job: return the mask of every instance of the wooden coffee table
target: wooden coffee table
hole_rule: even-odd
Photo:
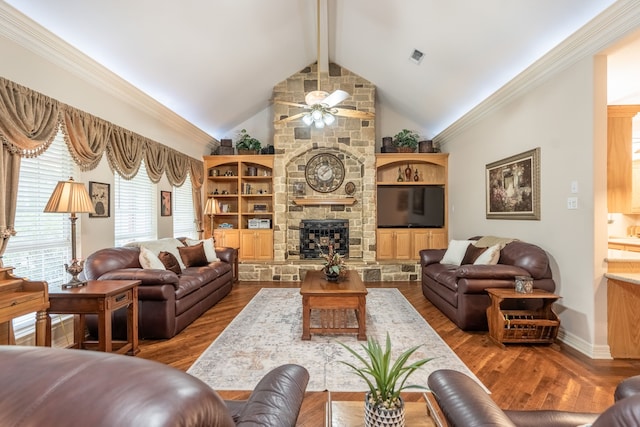
[[[319,270],[307,272],[300,291],[302,296],[303,312],[303,327],[302,340],[309,340],[312,333],[324,334],[329,333],[357,333],[358,340],[366,340],[366,300],[367,290],[360,278],[357,271],[349,270],[345,278],[341,278],[338,282],[330,282],[326,280],[323,273]],[[311,327],[311,310],[320,310],[332,312],[332,316],[323,316],[320,327]],[[342,314],[348,310],[355,310],[358,327],[347,327],[346,316]]]

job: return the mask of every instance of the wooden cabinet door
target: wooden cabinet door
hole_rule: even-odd
[[[406,229],[395,230],[395,259],[402,260],[408,260],[412,258],[413,252],[412,239],[412,235],[413,231]]]
[[[239,258],[242,260],[255,259],[255,234],[254,230],[250,230],[241,230],[240,237],[240,241]]]
[[[446,249],[448,245],[447,234],[446,229],[439,229],[437,230],[431,230],[430,249]]]
[[[378,260],[390,260],[394,259],[395,251],[394,249],[395,245],[394,235],[394,231],[390,229],[378,229],[377,234],[376,251]]]
[[[226,247],[239,248],[240,244],[239,230],[235,229],[215,229],[214,234],[215,246],[222,247]]]
[[[239,258],[242,260],[268,260],[273,259],[273,231],[269,229],[262,230],[256,229],[247,229],[241,230],[240,237],[240,245]]]

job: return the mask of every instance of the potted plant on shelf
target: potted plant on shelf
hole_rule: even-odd
[[[404,352],[393,362],[391,352],[391,340],[387,331],[386,342],[384,352],[378,341],[370,336],[366,344],[361,344],[366,356],[362,356],[353,349],[338,340],[338,343],[356,357],[363,366],[357,367],[351,363],[344,361],[340,361],[354,370],[355,374],[364,379],[369,389],[365,398],[365,427],[376,426],[390,426],[405,427],[405,411],[404,402],[400,395],[401,391],[412,388],[425,389],[422,385],[406,385],[407,378],[419,368],[433,359],[427,358],[410,363],[409,358],[421,345],[412,347]]]
[[[328,281],[337,281],[340,277],[346,273],[346,267],[343,256],[336,252],[335,252],[333,244],[329,244],[327,254],[321,253],[325,260],[323,270],[325,276]]]
[[[257,139],[251,136],[247,132],[245,128],[240,131],[240,136],[236,144],[236,149],[238,150],[238,154],[259,154],[261,147],[261,142]]]
[[[393,141],[399,152],[415,152],[418,145],[419,140],[419,136],[416,132],[407,129],[403,129],[394,136]]]

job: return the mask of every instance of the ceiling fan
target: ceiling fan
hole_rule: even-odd
[[[371,119],[375,117],[374,113],[345,108],[337,108],[336,106],[351,96],[348,92],[338,89],[330,94],[320,89],[320,0],[317,0],[317,90],[309,92],[305,97],[305,104],[283,101],[275,101],[276,103],[291,106],[302,108],[308,110],[276,121],[280,123],[301,119],[306,125],[310,125],[314,124],[316,128],[322,128],[326,125],[330,125],[334,123],[337,116],[362,119]]]

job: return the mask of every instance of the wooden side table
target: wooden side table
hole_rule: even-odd
[[[560,323],[559,319],[552,309],[553,303],[562,297],[537,288],[530,294],[518,293],[514,289],[496,288],[485,289],[491,298],[491,304],[486,310],[489,329],[489,337],[502,347],[506,343],[542,343],[546,344],[553,343],[556,339]],[[515,299],[537,299],[542,300],[542,307],[536,310],[511,310],[502,308],[501,303],[506,300],[513,300]]]
[[[139,351],[138,344],[138,290],[139,280],[92,280],[82,287],[63,289],[49,293],[50,307],[47,313],[68,314],[74,314],[74,341],[73,348],[88,349],[96,349],[100,351],[134,355]],[[112,312],[127,306],[127,341],[112,341]],[[85,340],[85,314],[98,314],[98,343]],[[47,345],[51,346],[51,325],[50,316],[48,316]]]

